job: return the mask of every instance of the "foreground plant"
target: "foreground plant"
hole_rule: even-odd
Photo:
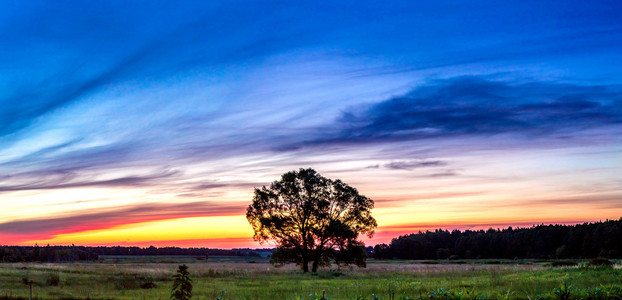
[[[186,300],[191,299],[192,295],[192,288],[193,290],[192,281],[190,275],[188,271],[188,266],[184,264],[179,266],[176,274],[173,277],[174,282],[171,291],[171,299],[180,300]]]
[[[562,300],[566,300],[570,299],[571,295],[571,290],[572,286],[565,283],[562,283],[559,288],[554,289],[553,293],[557,299]]]

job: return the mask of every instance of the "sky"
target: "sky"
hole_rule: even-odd
[[[0,20],[0,245],[119,245],[239,248],[272,247],[255,243],[244,212],[252,200],[253,190],[278,179],[283,172],[312,167],[325,177],[342,180],[376,202],[372,214],[379,224],[373,239],[363,239],[369,245],[386,242],[402,234],[431,229],[480,229],[555,223],[569,224],[622,218],[622,3],[616,1],[205,1],[19,1],[3,4]]]

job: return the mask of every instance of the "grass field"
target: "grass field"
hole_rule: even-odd
[[[0,299],[28,298],[30,288],[22,281],[33,280],[33,296],[40,299],[168,299],[172,283],[171,278],[180,263],[188,264],[193,281],[193,299],[321,299],[324,292],[327,299],[372,299],[373,295],[378,299],[560,299],[568,295],[573,299],[622,299],[617,297],[622,296],[622,270],[619,263],[613,268],[551,267],[549,263],[529,261],[446,261],[442,263],[414,261],[370,261],[366,269],[348,268],[323,270],[317,274],[302,274],[294,265],[276,269],[263,259],[254,260],[235,258],[224,258],[199,261],[191,258],[171,257],[107,257],[102,262],[86,263],[12,263],[0,264]],[[564,286],[569,290],[569,294],[565,294]]]

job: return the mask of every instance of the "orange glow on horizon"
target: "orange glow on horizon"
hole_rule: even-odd
[[[45,244],[64,245],[74,244],[85,245],[160,245],[173,246],[173,241],[178,241],[184,245],[198,247],[213,247],[205,241],[212,241],[216,244],[228,247],[237,247],[234,245],[250,245],[248,241],[252,241],[252,232],[243,215],[231,216],[201,217],[170,219],[114,226],[110,228],[54,234],[53,238],[37,240],[22,240],[12,239],[21,245]]]
[[[119,225],[111,228],[92,230],[88,230],[57,234],[48,239],[28,239],[27,235],[3,236],[3,240],[6,245],[32,245],[36,244],[65,245],[103,246],[174,247],[199,247],[228,249],[235,248],[274,248],[273,244],[260,244],[252,239],[252,231],[242,214],[237,216],[207,217],[184,218],[154,221],[132,224]],[[570,225],[591,222],[604,221],[604,219],[582,220],[560,220],[547,222],[537,221],[521,221],[497,223],[493,222],[481,222],[477,223],[463,222],[449,224],[445,223],[401,223],[394,225],[379,226],[371,239],[366,236],[359,237],[366,245],[371,246],[382,243],[390,243],[393,238],[419,232],[432,231],[437,229],[450,230],[472,230],[503,229],[508,227],[523,228],[544,224],[557,224]]]

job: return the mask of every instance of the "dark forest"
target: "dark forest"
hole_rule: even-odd
[[[452,231],[442,230],[428,231],[405,235],[393,239],[389,245],[385,244],[376,245],[372,252],[372,257],[379,259],[474,259],[494,258],[505,259],[524,258],[533,259],[594,258],[598,257],[611,258],[620,258],[622,254],[622,218],[618,220],[608,220],[603,222],[587,223],[576,225],[540,225],[527,228],[508,228],[499,230],[493,229],[474,231],[469,230],[463,231],[456,230]]]

